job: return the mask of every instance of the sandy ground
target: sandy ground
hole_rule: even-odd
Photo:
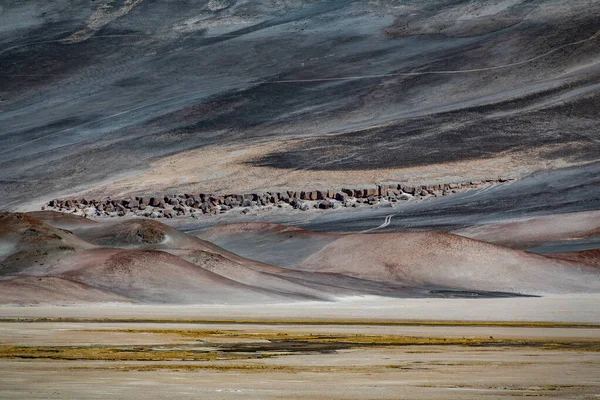
[[[23,317],[36,318],[53,317],[92,318],[115,318],[213,320],[248,319],[313,319],[412,320],[455,320],[478,321],[540,321],[600,323],[600,295],[564,295],[534,298],[458,299],[401,299],[370,297],[354,297],[335,302],[306,302],[278,304],[212,305],[171,305],[167,306],[155,305],[116,305],[105,304],[78,306],[38,306],[32,307],[4,306],[0,307],[0,317]]]
[[[543,160],[531,151],[502,155],[480,160],[467,160],[459,162],[433,164],[409,168],[385,168],[369,169],[366,164],[363,170],[345,171],[329,171],[309,170],[301,168],[286,170],[271,167],[252,165],[252,161],[273,152],[282,152],[297,144],[298,140],[282,140],[269,143],[247,143],[210,146],[177,154],[152,163],[147,171],[99,186],[89,191],[78,193],[75,197],[93,198],[111,196],[116,198],[142,194],[163,193],[174,190],[178,193],[241,193],[270,190],[274,191],[336,188],[371,185],[386,182],[400,182],[410,184],[431,184],[474,181],[503,178],[518,178],[549,167],[548,162]],[[566,167],[573,164],[565,160],[555,160],[551,166],[555,168]]]
[[[0,359],[0,398],[13,399],[149,399],[182,398],[237,399],[241,396],[248,399],[476,399],[482,398],[497,399],[531,396],[553,399],[593,399],[600,391],[600,352],[579,350],[554,350],[526,347],[413,346],[366,347],[320,352],[305,352],[254,359],[199,361],[109,361]],[[125,324],[71,323],[0,323],[0,342],[5,345],[65,345],[71,339],[70,346],[92,344],[111,345],[171,343],[176,335],[165,334],[106,332],[98,331],[105,329],[206,329],[204,325],[129,323]],[[291,325],[285,326],[214,324],[211,329],[233,329],[240,333],[256,334],[259,341],[261,332],[283,331],[294,332],[409,335],[414,336],[448,336],[465,337],[487,335],[501,337],[583,341],[600,339],[600,330],[584,328],[455,327],[313,326]]]
[[[45,399],[54,398],[103,399],[154,399],[177,398],[238,399],[242,396],[247,399],[479,399],[498,399],[531,396],[553,399],[575,398],[580,399],[593,399],[600,390],[597,377],[600,373],[600,361],[597,354],[590,353],[517,350],[467,351],[455,348],[428,354],[407,354],[411,348],[398,350],[378,349],[321,356],[322,362],[317,362],[314,355],[295,361],[298,365],[313,364],[340,371],[330,372],[277,372],[247,373],[204,370],[192,371],[173,370],[143,371],[96,370],[98,362],[68,363],[5,361],[0,362],[3,372],[0,378],[0,397],[9,399]],[[358,371],[342,369],[348,365],[357,365],[362,368]],[[386,365],[398,365],[398,368],[377,366],[383,361]],[[108,367],[103,362],[99,367]]]

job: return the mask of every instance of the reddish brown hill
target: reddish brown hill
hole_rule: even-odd
[[[307,270],[333,272],[365,279],[399,282],[415,285],[439,286],[461,289],[512,292],[532,294],[588,292],[600,292],[600,271],[584,266],[498,246],[450,234],[436,233],[400,233],[393,234],[349,235],[335,241],[305,261],[301,267]]]
[[[562,253],[548,254],[547,257],[554,258],[560,260],[572,261],[594,267],[600,268],[600,249],[594,249],[590,250],[587,250],[575,252]]]

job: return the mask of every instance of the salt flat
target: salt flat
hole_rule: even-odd
[[[47,318],[106,318],[208,320],[271,319],[374,320],[442,320],[487,321],[532,321],[580,323],[600,323],[600,295],[566,295],[534,298],[467,299],[402,299],[371,297],[353,297],[334,302],[296,302],[273,304],[254,304],[150,305],[110,304],[95,304],[67,306],[0,306],[0,317]]]
[[[600,368],[600,327],[494,326],[431,326],[334,325],[276,324],[255,322],[251,324],[229,323],[200,324],[196,323],[81,322],[0,322],[0,398],[21,399],[71,398],[86,399],[152,399],[197,397],[215,399],[233,399],[242,396],[251,399],[477,399],[482,398],[501,399],[525,396],[588,399],[598,393]],[[26,358],[15,356],[19,352],[26,352]],[[312,343],[326,347],[308,347]]]

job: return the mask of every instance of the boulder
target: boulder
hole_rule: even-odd
[[[320,202],[319,201],[318,207],[321,209],[329,209],[334,207],[334,203],[332,201],[328,200],[324,200]]]
[[[348,198],[348,194],[344,192],[339,192],[335,194],[335,199],[342,202],[346,201]]]
[[[213,196],[211,195],[208,199],[208,201],[214,206],[218,206],[216,205],[222,204],[222,198],[218,196]]]
[[[305,211],[309,209],[310,208],[308,204],[305,202],[295,199],[290,203],[295,209],[299,209]]]
[[[206,214],[210,212],[210,211],[213,207],[210,203],[205,201],[201,204],[200,209]]]
[[[372,195],[367,198],[367,200],[368,204],[372,205],[377,203],[379,202],[378,198]]]
[[[290,202],[290,197],[288,193],[289,192],[283,192],[279,193],[280,202],[281,201],[288,203]]]
[[[387,196],[390,189],[389,185],[378,185],[378,195],[381,196]]]
[[[378,188],[368,188],[364,190],[364,197],[368,197],[366,198],[373,196],[377,196],[378,194]]]

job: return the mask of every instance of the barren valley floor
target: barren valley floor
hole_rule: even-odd
[[[84,399],[142,399],[187,398],[233,399],[242,396],[251,399],[478,399],[484,396],[491,399],[523,397],[594,399],[600,391],[600,325],[566,324],[562,326],[527,323],[446,323],[421,321],[421,325],[399,321],[387,321],[392,325],[322,320],[308,324],[279,321],[244,323],[95,322],[82,320],[69,322],[7,322],[0,322],[0,364],[3,372],[0,378],[0,398],[21,399],[73,398]]]

